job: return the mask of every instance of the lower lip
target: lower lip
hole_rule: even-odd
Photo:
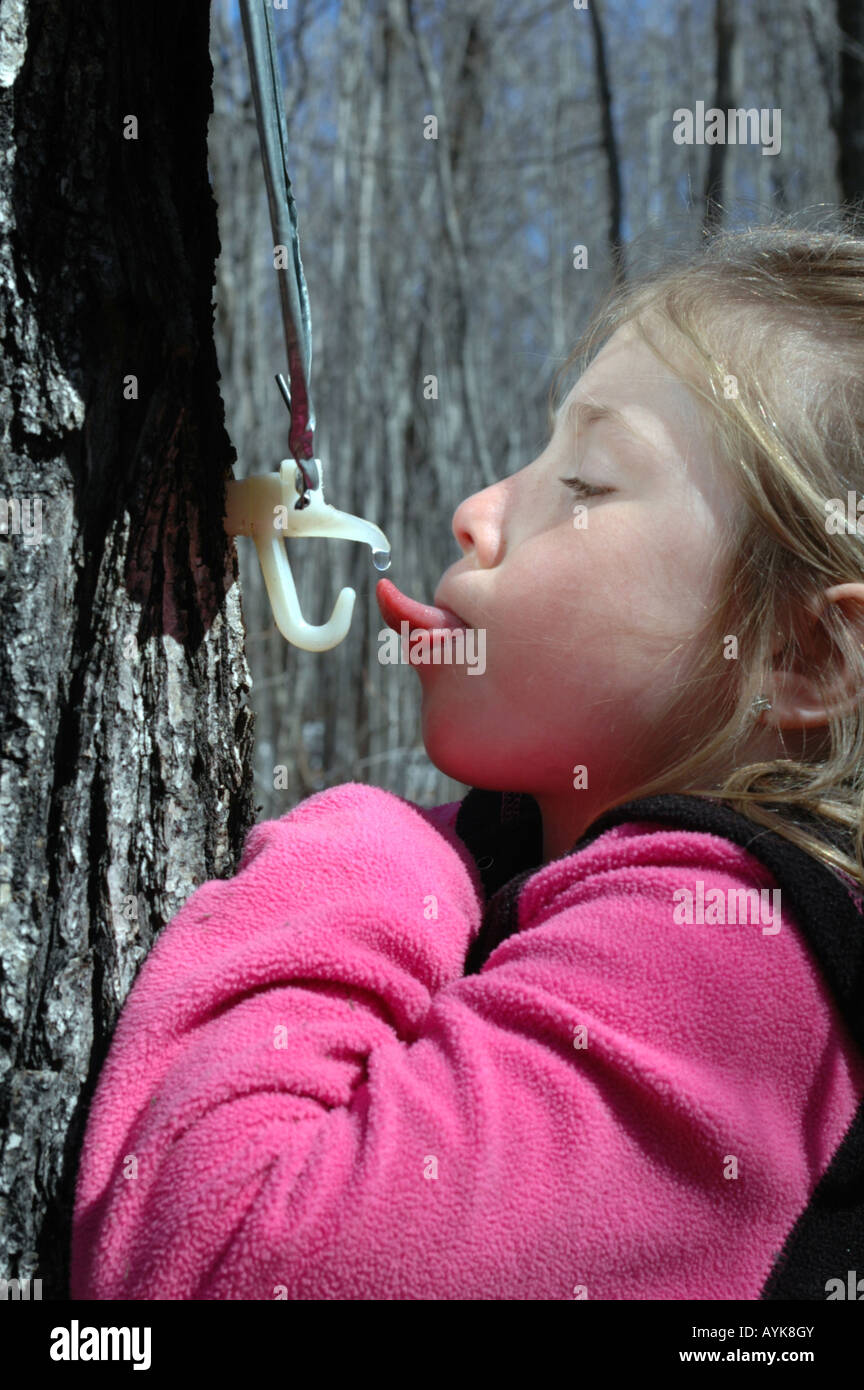
[[[450,610],[439,606],[423,604],[404,595],[391,580],[382,578],[376,585],[376,596],[382,616],[389,627],[398,632],[402,623],[407,621],[414,629],[420,628],[430,632],[463,629],[467,629],[467,624]]]

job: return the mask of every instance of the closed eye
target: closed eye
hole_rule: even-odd
[[[614,491],[612,487],[595,485],[586,482],[578,477],[560,477],[560,481],[580,496],[587,497],[600,495]]]

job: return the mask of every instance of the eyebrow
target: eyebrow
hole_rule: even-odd
[[[610,423],[627,432],[644,446],[648,443],[619,410],[601,403],[587,399],[571,402],[565,413],[565,424],[574,426],[578,429],[585,429],[596,423]],[[561,411],[553,414],[553,430],[557,422]]]

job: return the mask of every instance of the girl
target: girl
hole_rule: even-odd
[[[237,877],[203,884],[158,938],[124,1006],[92,1105],[78,1175],[72,1254],[73,1299],[731,1299],[843,1297],[864,1236],[864,927],[860,907],[864,774],[864,551],[854,522],[864,478],[864,241],[843,232],[809,234],[777,227],[722,237],[693,260],[618,292],[598,313],[579,349],[590,362],[556,413],[549,444],[532,464],[461,503],[452,526],[463,553],[426,607],[381,580],[378,599],[389,626],[427,629],[430,651],[460,625],[486,632],[485,672],[429,660],[420,665],[425,746],[436,766],[473,787],[462,801],[428,811],[367,784],[337,785],[249,832]]]

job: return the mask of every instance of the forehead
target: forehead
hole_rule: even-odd
[[[629,323],[616,331],[571,389],[562,404],[560,414],[589,405],[608,408],[612,412],[620,412],[631,425],[658,442],[662,438],[681,447],[710,432],[711,418],[689,383],[693,372],[684,361],[673,357],[666,342],[659,345],[679,370],[674,370],[665,364]]]
[[[691,384],[696,379],[696,368],[679,347],[675,352],[669,339],[659,339],[657,344],[677,370],[662,361],[631,324],[625,324],[615,332],[566,396],[558,414],[598,405],[619,413],[644,442],[647,450],[659,459],[669,476],[687,476],[702,492],[729,503],[738,495],[729,471],[720,466],[710,407],[699,399]],[[657,336],[652,324],[652,338]]]
[[[692,422],[696,398],[688,383],[694,371],[684,360],[680,351],[673,357],[671,342],[661,339],[658,346],[670,359],[675,369],[667,366],[638,333],[635,327],[628,323],[617,330],[593,360],[574,387],[570,397],[580,398],[582,394],[596,396],[615,409],[648,407],[660,412],[683,416]]]

